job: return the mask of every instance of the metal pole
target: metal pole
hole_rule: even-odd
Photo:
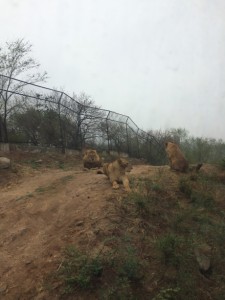
[[[65,154],[65,147],[64,136],[62,127],[61,112],[61,100],[64,93],[62,91],[58,102],[58,114],[59,120],[60,134],[60,138],[61,150],[62,154]]]
[[[127,153],[130,155],[129,138],[128,131],[128,122],[127,124],[129,117],[127,117],[126,124],[126,133],[127,147]]]
[[[108,153],[110,153],[110,144],[109,131],[108,118],[110,114],[110,111],[109,111],[107,116],[106,119],[106,127],[107,139],[108,149]]]

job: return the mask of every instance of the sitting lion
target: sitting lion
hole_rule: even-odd
[[[126,191],[129,192],[131,191],[128,178],[125,173],[126,169],[129,165],[129,163],[126,159],[122,158],[119,158],[117,159],[111,163],[105,163],[103,166],[103,171],[106,176],[107,176],[112,184],[113,189],[118,189],[119,187],[118,183],[123,183],[123,185]]]
[[[102,166],[102,163],[100,158],[96,150],[90,149],[88,150],[86,150],[83,157],[83,162],[84,168],[88,168],[89,169],[94,168],[98,168]]]
[[[171,170],[172,169],[176,171],[185,172],[188,170],[189,166],[188,162],[185,158],[183,154],[177,144],[170,142],[165,142],[166,150],[170,163]]]
[[[189,166],[189,164],[187,160],[185,158],[183,154],[179,148],[177,144],[170,142],[165,142],[166,150],[170,162],[170,166],[172,170],[183,172],[192,171],[198,172],[202,166],[203,164],[201,163],[196,164],[198,165],[193,165]]]

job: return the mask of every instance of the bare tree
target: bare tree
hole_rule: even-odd
[[[127,150],[127,137],[126,124],[111,121],[106,119],[106,121],[105,122],[101,122],[101,129],[104,134],[105,138],[106,137],[108,145],[108,151],[113,150],[115,150],[119,152],[126,152]]]
[[[23,39],[19,39],[13,42],[6,43],[6,49],[0,48],[0,115],[0,141],[8,142],[8,137],[7,120],[9,116],[16,108],[18,106],[17,97],[15,97],[15,93],[21,93],[26,85],[30,83],[36,83],[45,81],[47,78],[47,73],[34,73],[34,70],[38,69],[40,65],[30,56],[32,50],[32,46],[29,42],[25,42]],[[16,78],[22,75],[25,82],[17,82],[11,78]]]
[[[67,100],[67,103],[63,102],[66,106],[70,108],[73,114],[74,118],[73,117],[74,131],[73,135],[74,137],[74,144],[75,148],[80,149],[84,146],[87,141],[97,138],[100,133],[100,122],[104,117],[104,111],[99,108],[101,107],[96,106],[93,100],[89,96],[84,93],[79,95],[73,94],[73,99]]]

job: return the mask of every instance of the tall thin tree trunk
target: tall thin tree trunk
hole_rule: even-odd
[[[7,116],[6,111],[6,106],[5,104],[5,109],[3,123],[3,142],[8,143],[8,136],[7,123],[7,119],[6,114]]]
[[[0,142],[3,142],[3,124],[1,116],[0,117]]]

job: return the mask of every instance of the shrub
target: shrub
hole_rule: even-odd
[[[191,197],[190,197],[193,204],[198,207],[202,207],[210,209],[214,208],[215,202],[213,198],[210,194],[206,194],[198,191],[199,192],[196,191],[192,192]]]
[[[179,253],[177,250],[181,243],[181,238],[176,235],[172,233],[170,233],[158,239],[157,243],[157,247],[160,252],[162,261],[167,265],[172,265],[176,267],[180,264],[180,260]]]
[[[134,204],[137,212],[139,214],[142,216],[144,216],[148,215],[149,211],[149,206],[150,202],[148,197],[145,195],[137,192],[129,194],[129,198],[128,201]]]
[[[178,294],[180,290],[181,289],[177,287],[175,288],[164,288],[160,290],[160,292],[151,300],[174,300],[177,294]]]
[[[71,246],[66,249],[65,254],[65,259],[60,270],[60,274],[63,279],[65,283],[66,287],[65,292],[72,292],[74,288],[87,289],[92,288],[94,283],[95,279],[101,276],[103,269],[102,260],[97,256],[92,258],[80,252],[72,246]]]
[[[192,192],[192,188],[190,183],[187,179],[183,178],[181,178],[179,182],[179,188],[180,192],[184,193],[183,194],[189,198],[191,197]]]
[[[225,158],[221,160],[220,167],[223,169],[221,170],[225,170]]]
[[[142,265],[138,256],[135,250],[132,246],[128,245],[128,247],[127,245],[122,253],[118,253],[118,255],[117,259],[121,260],[120,261],[118,268],[119,266],[119,275],[123,277],[127,278],[132,281],[136,281],[142,278]]]

